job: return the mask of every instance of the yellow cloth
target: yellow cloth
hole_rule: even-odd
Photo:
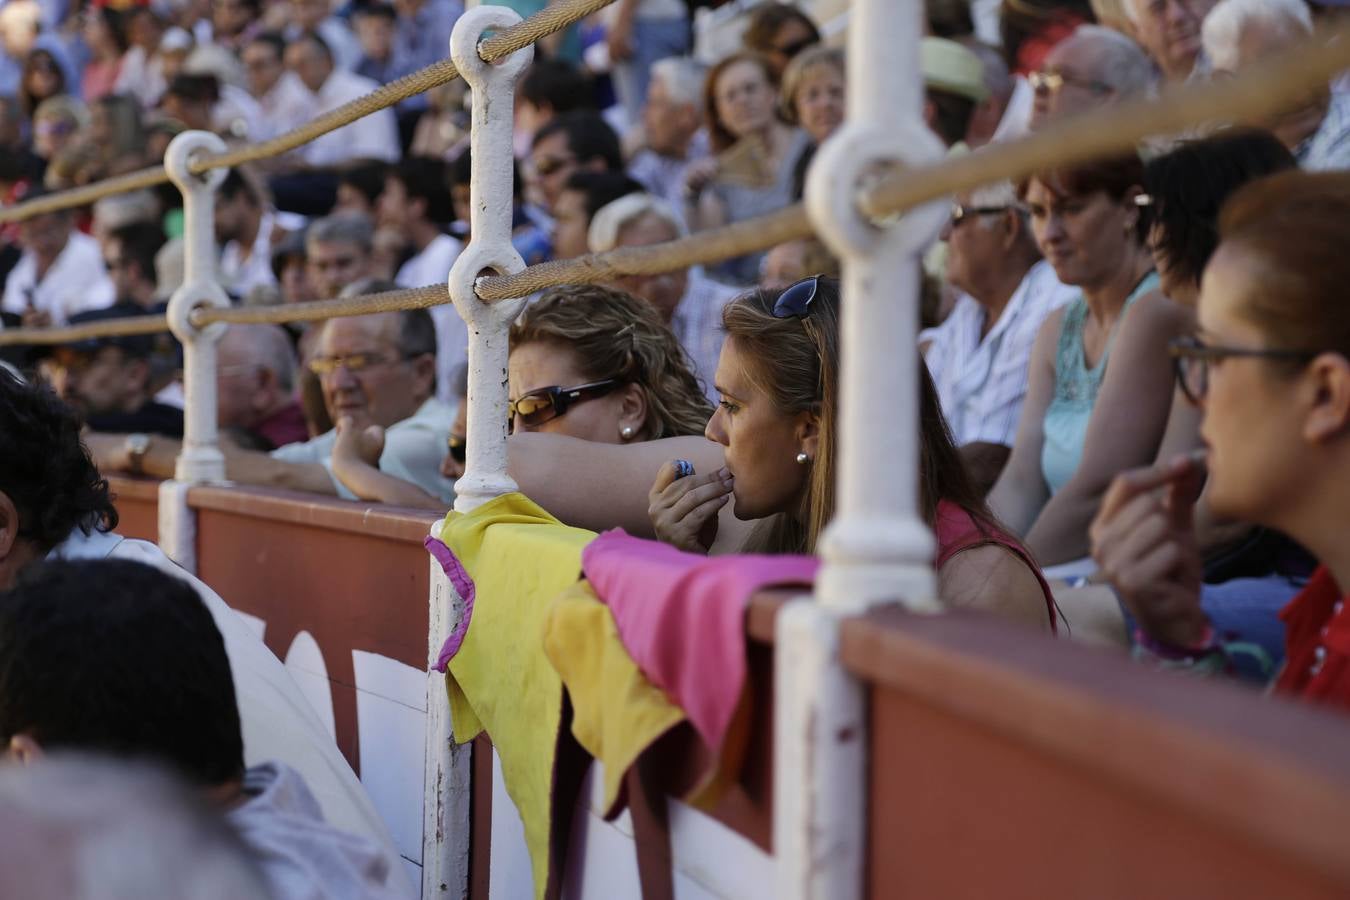
[[[674,726],[685,719],[685,714],[642,674],[622,643],[611,609],[599,601],[589,583],[582,581],[567,588],[553,601],[545,623],[544,650],[566,686],[573,705],[572,733],[581,746],[603,764],[605,815],[614,811],[624,776],[643,751]]]
[[[518,492],[498,497],[468,514],[450,513],[442,529],[441,540],[451,549],[474,582],[474,606],[464,641],[447,668],[447,687],[456,742],[465,743],[486,729],[500,757],[506,788],[523,821],[537,898],[543,896],[550,870],[550,817],[555,757],[561,717],[562,682],[543,652],[543,627],[551,599],[580,578],[582,548],[596,536],[591,532],[565,526]]]

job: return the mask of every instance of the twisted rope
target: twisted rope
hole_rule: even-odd
[[[286,153],[373,113],[455,79],[460,73],[449,59],[428,66],[266,141],[195,159],[189,166],[191,172],[198,175],[213,169],[233,167]],[[486,39],[480,44],[479,56],[487,62],[494,62],[570,25],[611,4],[615,0],[560,0],[533,16]],[[170,179],[161,165],[0,209],[0,224],[18,222],[43,214],[86,205],[108,196],[167,183]]]
[[[1271,114],[1327,84],[1331,77],[1350,66],[1350,25],[1333,31],[1334,40],[1315,40],[1252,68],[1235,79],[1169,89],[1156,101],[1141,100],[1067,119],[1033,135],[928,166],[895,173],[858,196],[865,214],[879,218],[938,198],[1003,179],[1019,179],[1048,168],[1080,163],[1107,154],[1133,149],[1145,137],[1178,132],[1199,122],[1227,121],[1249,122]],[[813,230],[800,203],[766,216],[663,244],[631,248],[532,266],[515,275],[480,278],[475,286],[478,294],[485,302],[517,297],[559,284],[596,283],[623,274],[651,274],[737,256],[810,235]],[[308,321],[448,303],[447,287],[437,285],[333,301],[225,310],[206,307],[194,313],[192,320],[198,327],[218,321],[244,324]],[[0,332],[0,345],[61,343],[99,335],[144,333],[166,329],[163,316],[113,321],[70,329],[14,329]],[[593,5],[600,0],[587,0],[575,6]],[[507,38],[506,31],[491,40]]]

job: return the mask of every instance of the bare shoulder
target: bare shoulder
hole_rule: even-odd
[[[977,546],[956,554],[938,570],[940,599],[947,607],[978,609],[1047,629],[1049,622],[1044,594],[1036,575],[1022,558],[1001,545],[991,543]]]
[[[1128,335],[1156,337],[1160,335],[1177,336],[1192,331],[1195,326],[1195,315],[1193,310],[1168,298],[1158,289],[1138,297],[1121,325],[1122,340]]]

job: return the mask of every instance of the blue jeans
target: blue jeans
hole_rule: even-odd
[[[633,126],[641,122],[641,112],[646,100],[651,65],[662,58],[685,55],[688,51],[690,37],[688,20],[681,18],[677,19],[647,20],[639,19],[634,22],[633,43],[633,55],[630,59],[614,64],[612,73],[615,89],[629,125]]]

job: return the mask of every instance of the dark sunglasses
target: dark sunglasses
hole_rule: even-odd
[[[819,292],[819,276],[812,276],[795,283],[784,289],[775,302],[771,314],[776,318],[805,318],[809,313],[811,305]]]
[[[1208,388],[1208,375],[1210,363],[1232,357],[1260,358],[1295,362],[1307,362],[1318,356],[1317,352],[1293,350],[1223,347],[1207,345],[1195,337],[1174,339],[1169,345],[1169,352],[1173,359],[1177,381],[1185,397],[1193,404],[1198,404],[1205,398]]]
[[[447,444],[449,457],[457,463],[462,465],[466,463],[466,456],[467,442],[465,437],[450,433]]]
[[[534,427],[564,415],[574,405],[602,397],[616,389],[622,383],[617,379],[608,379],[571,387],[551,386],[532,391],[509,403],[508,408],[509,427],[513,427],[517,418],[523,425]]]

